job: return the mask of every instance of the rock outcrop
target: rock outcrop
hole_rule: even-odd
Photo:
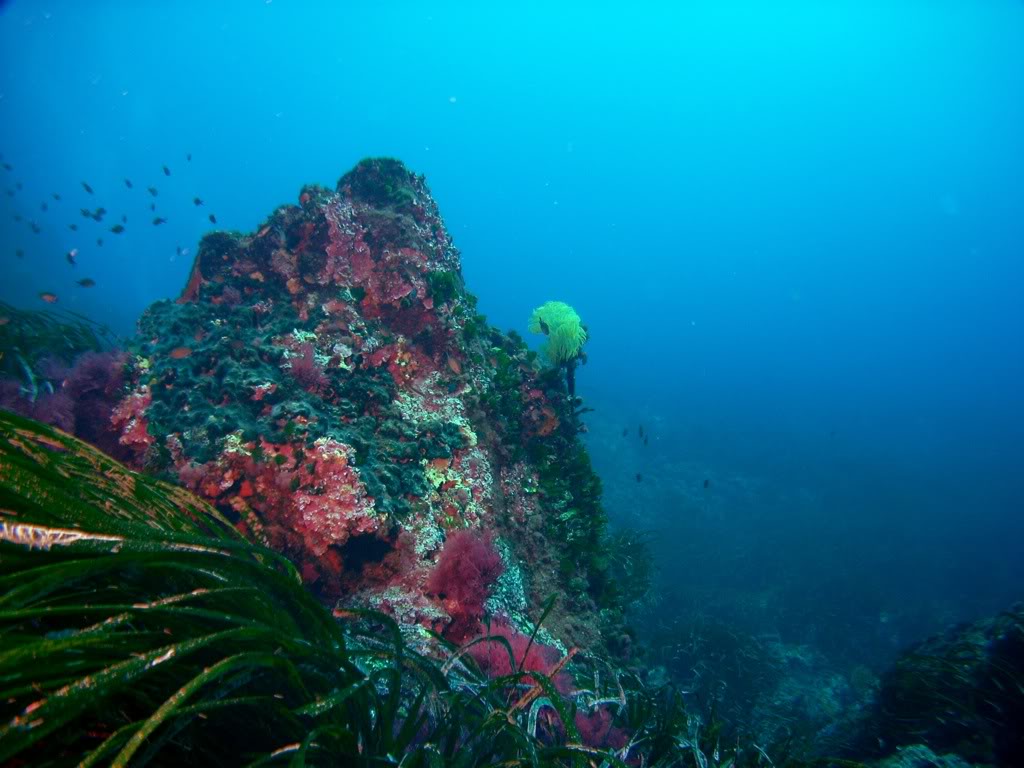
[[[321,599],[387,611],[407,625],[426,626],[461,642],[474,633],[486,611],[526,631],[550,594],[561,598],[545,625],[551,642],[619,653],[629,645],[622,628],[620,591],[607,556],[600,486],[578,437],[577,400],[568,393],[562,372],[546,367],[518,336],[490,328],[463,284],[459,255],[423,180],[394,159],[365,160],[341,178],[335,189],[303,187],[297,205],[281,205],[254,233],[215,232],[202,239],[188,283],[178,300],[158,302],[145,312],[129,351],[129,392],[113,410],[120,443],[139,466],[172,476],[236,520],[238,526],[290,557]],[[434,572],[445,540],[461,529],[477,532],[475,548],[488,547],[502,559],[502,567],[471,571],[489,596],[486,606],[455,598],[466,589],[446,589]]]

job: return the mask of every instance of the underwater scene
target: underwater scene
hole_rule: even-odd
[[[538,766],[679,768],[1019,768],[1024,765],[1024,3],[1014,0],[456,2],[7,0],[0,11],[0,766]]]

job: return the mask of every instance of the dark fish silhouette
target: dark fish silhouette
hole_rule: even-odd
[[[122,223],[124,223],[126,224],[128,220],[128,218],[126,214],[123,214],[121,218]]]
[[[30,222],[30,228],[34,234],[40,234],[42,230],[38,224],[34,222]]]
[[[54,201],[59,201],[62,199],[60,194],[55,192],[51,195]]]
[[[117,224],[110,228],[110,231],[115,234],[120,234],[125,231],[125,227],[121,224]]]
[[[162,168],[163,172],[165,176],[170,176],[171,172],[167,165],[163,165]]]
[[[642,475],[639,473],[637,473],[636,476],[636,482],[638,482],[638,483],[642,481]]]
[[[13,189],[7,188],[5,191],[8,197],[12,197],[13,198],[15,193]]]
[[[21,191],[23,188],[23,183],[19,181],[20,182],[16,182],[15,186],[16,190]]]
[[[12,171],[13,167],[10,163],[4,162],[3,164],[3,168],[7,171]]]
[[[646,446],[648,445],[648,436],[645,435],[643,441],[643,445]]]
[[[24,220],[24,218],[21,214],[15,213],[13,216],[14,221],[20,223]]]
[[[78,229],[78,225],[74,223],[70,224],[69,223],[69,228],[73,231],[77,231]]]
[[[192,154],[191,153],[187,153],[186,156],[186,160],[189,162],[191,162],[192,158]]]
[[[66,253],[66,258],[69,264],[74,267],[76,264],[75,258],[78,253],[78,249],[74,248]]]
[[[124,182],[125,186],[130,189],[134,187],[130,179],[126,178],[125,177]]]
[[[198,207],[203,205],[204,203],[205,202],[198,197],[195,197],[193,200],[194,205]]]
[[[155,217],[152,222],[154,226],[158,226],[167,222],[167,219],[163,217]]]
[[[48,210],[48,205],[44,200],[40,205],[41,211],[45,212],[46,211]]]
[[[87,183],[84,181],[82,181],[81,184],[84,190],[89,194],[94,194],[93,188]]]
[[[155,202],[150,204],[150,210],[155,212],[156,210],[156,206]]]
[[[147,188],[147,190],[151,195],[155,197],[159,194],[158,189],[152,186],[151,186]]]
[[[106,213],[106,209],[101,207],[95,210],[91,215],[92,219],[97,222],[101,222]]]
[[[638,425],[638,436],[641,438],[645,437],[644,436],[644,429],[642,425]]]
[[[622,433],[623,437],[626,437],[627,436],[629,431],[628,427],[626,428],[624,428]]]
[[[705,489],[709,489],[710,485],[710,480],[706,478],[703,482],[703,488]]]
[[[22,249],[16,249],[15,253],[16,257],[20,259],[24,257],[24,250]]]
[[[211,213],[208,218],[211,223],[216,224],[217,220],[214,214]]]
[[[92,217],[92,213],[89,209],[85,208],[81,208],[80,211],[81,215],[86,218],[90,218]]]
[[[102,247],[103,245],[103,239],[101,238],[97,238],[96,244],[98,245],[96,246]]]
[[[94,280],[90,278],[83,278],[75,282],[80,286],[86,288],[95,286],[96,284]]]

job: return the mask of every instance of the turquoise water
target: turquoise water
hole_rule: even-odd
[[[307,3],[254,1],[217,3],[9,2],[0,11],[0,152],[13,169],[0,173],[0,300],[40,308],[39,292],[128,334],[143,307],[181,291],[199,236],[213,225],[249,230],[308,181],[330,185],[364,155],[395,155],[426,177],[462,255],[466,281],[493,323],[525,333],[530,309],[551,298],[571,302],[589,327],[588,364],[577,373],[579,391],[591,407],[589,440],[612,519],[650,529],[667,591],[662,615],[686,617],[696,606],[855,661],[877,662],[936,627],[1001,608],[1022,595],[1024,569],[1019,562],[1024,455],[1024,226],[1024,4],[1010,1],[751,3],[734,2],[517,4],[499,8],[467,3]],[[98,205],[109,210],[100,224],[79,214]]]

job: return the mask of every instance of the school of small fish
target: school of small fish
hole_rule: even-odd
[[[100,224],[108,212],[106,208],[98,206],[94,208],[82,207],[78,210],[82,218]],[[25,213],[15,212],[11,216],[17,224],[26,224],[31,232],[36,235],[42,233],[43,227],[39,222],[26,217]],[[87,263],[88,255],[77,246],[65,252],[65,259],[70,267],[76,268],[82,255],[82,263]],[[128,232],[128,214],[122,213],[119,221],[108,228],[109,233],[120,235]],[[16,180],[5,189],[7,197],[12,199],[24,190],[24,183]],[[38,295],[41,301],[53,305],[60,300],[56,291],[41,291]],[[55,215],[60,207],[44,200],[39,203],[39,212]],[[160,193],[156,186],[149,186],[145,189],[154,200],[149,205],[150,212],[157,213],[156,199]],[[98,188],[84,180],[80,180],[80,186],[86,195],[96,197]],[[73,281],[80,288],[90,288],[96,286],[96,281],[88,276]],[[0,154],[0,166],[6,174],[12,174],[16,168]],[[169,223],[167,216],[157,215],[152,218],[152,226],[157,227]],[[132,190],[136,187],[130,177],[123,177],[122,181],[125,189]],[[173,174],[169,165],[162,164],[160,169],[164,177],[169,177]],[[64,197],[58,192],[50,192],[52,203],[60,203]],[[199,196],[191,196],[193,206],[197,208],[206,204]],[[77,233],[80,228],[76,221],[66,225],[69,231]],[[17,248],[14,252],[16,258],[23,259],[27,249]],[[175,256],[187,255],[188,249],[177,245]],[[212,212],[206,216],[210,224],[217,224],[217,217]],[[102,247],[104,242],[102,237],[96,237],[96,248]],[[193,154],[186,152],[185,161],[191,163]]]

